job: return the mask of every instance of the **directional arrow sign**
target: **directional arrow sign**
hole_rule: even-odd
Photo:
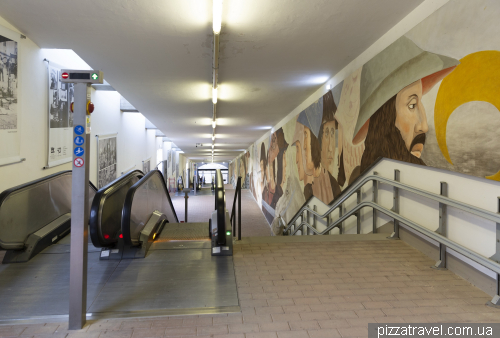
[[[97,80],[99,77],[97,73],[93,73],[91,76],[91,77],[93,80]]]

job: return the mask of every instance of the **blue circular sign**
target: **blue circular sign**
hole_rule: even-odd
[[[74,150],[74,154],[79,157],[83,156],[84,152],[84,149],[81,147],[76,147]]]
[[[81,135],[85,132],[85,128],[82,126],[80,125],[78,125],[74,127],[74,133],[77,135]]]
[[[82,136],[78,136],[74,138],[74,143],[79,146],[83,145],[85,140],[84,139]]]

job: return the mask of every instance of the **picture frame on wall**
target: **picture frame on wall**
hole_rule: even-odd
[[[97,143],[97,184],[99,189],[105,186],[117,178],[117,133],[113,134],[103,135],[96,135]]]

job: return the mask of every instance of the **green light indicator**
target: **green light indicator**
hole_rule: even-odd
[[[226,232],[227,235],[231,235],[231,232],[229,231]]]
[[[97,73],[93,73],[91,76],[91,77],[93,80],[97,80],[99,77],[99,75]]]

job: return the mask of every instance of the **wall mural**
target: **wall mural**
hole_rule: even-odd
[[[492,0],[469,1],[465,0],[452,0],[397,40],[280,128],[272,132],[261,142],[254,144],[234,162],[240,165],[239,175],[251,179],[248,185],[274,232],[278,235],[282,229],[276,217],[280,214],[287,223],[311,195],[328,204],[380,157],[455,171],[493,180],[500,181],[500,149],[497,145],[500,140],[500,53],[500,26],[495,22],[500,15],[500,2]]]

